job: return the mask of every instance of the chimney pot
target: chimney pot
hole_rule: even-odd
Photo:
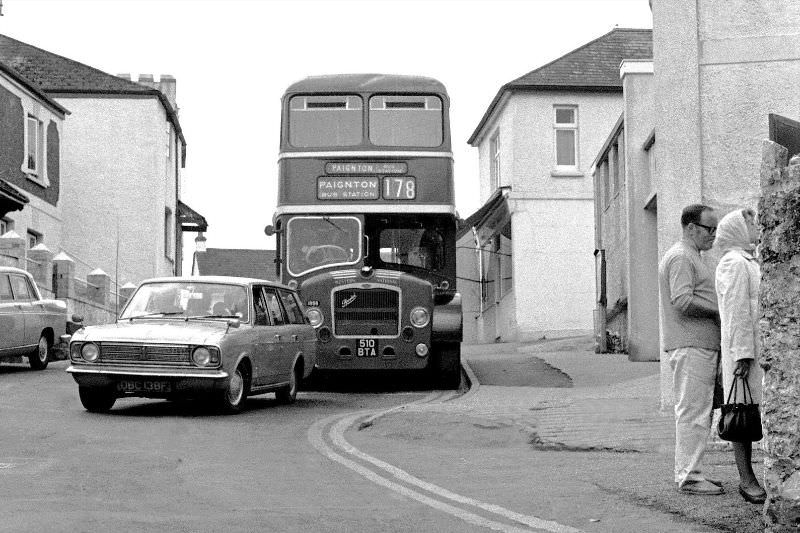
[[[131,79],[131,75],[128,73],[119,73],[121,74],[117,74],[117,77],[130,81]]]
[[[138,82],[140,83],[151,84],[153,83],[153,75],[151,74],[139,74]]]

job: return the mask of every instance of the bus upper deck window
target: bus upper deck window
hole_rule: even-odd
[[[438,96],[415,95],[381,95],[371,97],[369,104],[369,136],[372,144],[382,146],[403,146],[432,147],[440,146],[443,141],[443,116],[442,101]]]
[[[362,125],[362,117],[363,107],[361,98],[357,96],[342,95],[326,96],[304,95],[291,97],[289,107],[289,141],[292,146],[305,148],[312,147],[326,147],[349,146],[361,144],[363,138]]]

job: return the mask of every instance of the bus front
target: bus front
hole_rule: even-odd
[[[319,338],[317,365],[322,370],[415,370],[430,372],[442,388],[457,388],[460,380],[461,301],[456,289],[455,243],[456,223],[447,95],[441,84],[427,77],[351,75],[308,78],[291,86],[283,98],[278,207],[273,221],[278,244],[277,270],[282,282],[297,287],[307,308],[308,317]]]

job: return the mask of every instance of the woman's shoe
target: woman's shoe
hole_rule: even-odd
[[[747,491],[740,485],[739,488],[739,492],[744,499],[750,503],[757,504],[764,504],[766,497],[766,493],[763,488],[757,493],[751,493]]]

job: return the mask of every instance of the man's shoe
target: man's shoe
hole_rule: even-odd
[[[722,481],[715,479],[707,477],[705,477],[705,480],[719,487],[722,487],[723,485]]]
[[[744,499],[750,503],[757,504],[764,504],[766,497],[766,493],[762,487],[761,492],[753,493],[746,491],[740,484],[739,488],[739,492]]]
[[[698,481],[688,481],[679,487],[678,491],[684,493],[700,495],[719,495],[724,493],[724,491],[721,487],[706,480],[700,480]]]

